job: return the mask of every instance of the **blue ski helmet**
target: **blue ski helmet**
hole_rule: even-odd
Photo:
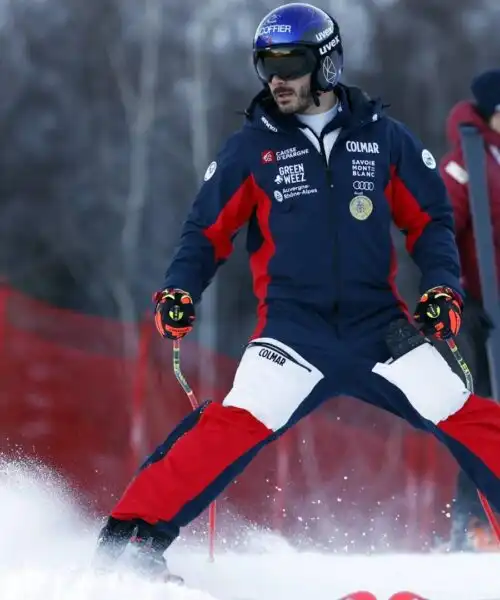
[[[253,61],[258,77],[266,86],[274,75],[286,80],[300,77],[312,73],[312,89],[319,91],[331,91],[339,81],[343,66],[343,51],[338,23],[324,11],[307,3],[290,3],[279,7],[268,13],[260,23],[255,34],[253,44]]]

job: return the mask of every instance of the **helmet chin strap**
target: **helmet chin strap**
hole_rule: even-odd
[[[310,90],[314,105],[317,107],[321,106],[320,105],[320,91],[317,86],[315,80],[315,76],[316,75],[312,74],[311,79],[311,86]]]

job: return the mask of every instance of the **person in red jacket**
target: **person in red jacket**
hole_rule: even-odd
[[[465,123],[475,125],[483,138],[486,157],[487,180],[493,227],[497,272],[500,273],[500,69],[484,71],[473,79],[471,86],[473,101],[462,100],[450,112],[447,122],[447,135],[452,148],[443,158],[440,164],[440,171],[446,185],[453,208],[457,243],[462,271],[462,282],[466,295],[462,329],[459,338],[460,347],[473,373],[476,391],[483,396],[492,396],[486,349],[486,344],[490,322],[482,306],[480,284],[469,198],[468,175],[460,140],[460,125]],[[464,473],[460,472],[458,480],[456,500],[453,513],[452,538],[452,548],[459,549],[468,547],[483,548],[490,538],[490,530],[484,518],[484,513],[479,503],[475,488]]]

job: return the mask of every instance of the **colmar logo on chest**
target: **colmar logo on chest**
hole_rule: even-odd
[[[365,153],[378,154],[380,153],[378,143],[374,142],[367,142],[353,141],[351,140],[346,142],[346,150],[349,152]]]

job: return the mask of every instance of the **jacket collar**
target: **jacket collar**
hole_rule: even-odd
[[[377,120],[383,112],[384,107],[380,99],[373,100],[359,88],[340,84],[334,90],[339,99],[340,109],[335,118],[327,125],[325,132],[340,127],[348,129],[361,125],[367,122]],[[292,132],[304,126],[294,115],[285,115],[280,112],[267,88],[257,94],[252,100],[245,112],[248,126],[276,133],[281,132]]]

